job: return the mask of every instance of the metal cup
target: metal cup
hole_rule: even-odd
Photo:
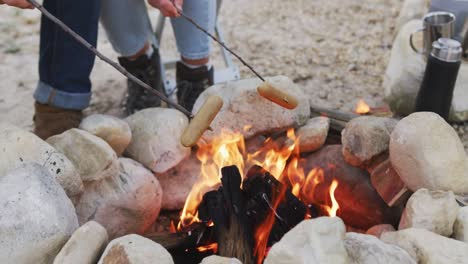
[[[423,19],[423,27],[410,35],[410,44],[413,50],[418,53],[423,54],[427,57],[430,55],[432,48],[432,43],[440,38],[454,38],[455,21],[456,19],[455,15],[449,12],[443,12],[439,11],[428,13]],[[423,31],[423,49],[421,50],[417,49],[414,44],[413,41],[414,34],[418,33]]]

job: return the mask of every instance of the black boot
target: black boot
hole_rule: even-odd
[[[179,104],[186,108],[187,110],[192,111],[193,106],[195,102],[199,96],[203,91],[214,83],[214,71],[212,66],[209,70],[207,66],[203,66],[193,69],[188,67],[179,61],[176,66],[177,91],[177,95]]]
[[[164,94],[164,87],[162,82],[160,66],[160,58],[158,48],[153,47],[154,51],[150,59],[146,54],[145,54],[132,61],[124,57],[119,57],[119,62],[125,69],[145,83]],[[130,115],[139,110],[151,107],[157,107],[161,105],[161,101],[159,97],[143,88],[130,80],[128,80],[128,90],[126,100],[124,104],[125,108],[126,114]]]

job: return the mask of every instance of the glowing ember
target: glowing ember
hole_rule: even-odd
[[[356,106],[355,111],[355,113],[363,115],[369,113],[370,111],[371,110],[369,105],[362,99],[360,99]]]
[[[170,226],[170,230],[169,228],[170,233],[176,233],[176,231],[177,231],[173,221],[171,219]]]
[[[213,243],[205,246],[201,246],[196,249],[197,251],[201,252],[212,251],[213,253],[217,253],[218,249],[218,243]]]
[[[330,197],[332,201],[332,206],[327,208],[327,209],[329,216],[334,217],[337,215],[337,212],[339,208],[339,205],[336,199],[334,194],[336,189],[338,186],[338,182],[335,180],[333,180],[329,191]]]

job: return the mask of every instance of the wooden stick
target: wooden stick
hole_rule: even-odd
[[[101,53],[93,46],[70,28],[49,12],[40,4],[35,0],[28,0],[33,6],[39,10],[42,14],[48,18],[77,41],[94,54],[99,58],[114,68],[125,76],[129,79],[137,84],[160,98],[164,102],[185,114],[191,120],[193,117],[192,113],[183,107],[167,98],[164,94],[154,89],[130,73],[124,68],[107,57]]]

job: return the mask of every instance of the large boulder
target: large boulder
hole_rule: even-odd
[[[132,234],[111,241],[105,250],[98,264],[150,264],[154,263],[161,264],[173,264],[174,262],[169,252],[162,246],[148,239],[141,236]]]
[[[77,169],[83,181],[91,181],[100,180],[118,174],[119,167],[116,153],[114,151],[104,140],[83,130],[77,129],[70,129],[59,135],[53,136],[47,139],[47,142],[66,155],[73,163]]]
[[[95,264],[99,259],[108,242],[108,234],[104,227],[94,221],[90,221],[76,230],[57,256],[52,264]]]
[[[390,147],[390,157],[393,167],[403,181],[412,191],[416,191],[421,188],[426,188],[430,190],[437,190],[452,191],[455,193],[468,193],[468,159],[461,141],[454,129],[437,114],[428,112],[417,112],[401,120],[395,128],[391,136]]]
[[[193,113],[197,112],[209,96],[214,95],[220,96],[224,100],[224,105],[214,120],[211,125],[214,131],[206,131],[203,136],[203,139],[209,142],[221,134],[223,129],[233,132],[237,132],[241,133],[247,138],[265,132],[269,132],[303,124],[309,119],[310,113],[310,106],[307,98],[303,93],[298,86],[293,83],[288,77],[281,76],[271,78],[267,78],[269,82],[279,89],[294,96],[298,99],[299,104],[297,108],[293,110],[286,109],[260,96],[257,91],[257,87],[262,83],[257,78],[225,83],[213,86],[204,91],[197,100],[194,106]]]
[[[165,173],[161,174],[155,174],[161,185],[163,191],[162,206],[162,210],[179,210],[183,208],[186,200],[195,183],[200,180],[201,170],[201,164],[194,154],[193,154],[172,169]]]
[[[454,230],[453,237],[458,240],[461,241],[468,243],[468,207],[464,207],[460,208],[459,212],[454,225]]]
[[[150,171],[145,168],[140,164],[132,160],[124,158],[119,158],[120,173],[100,181],[96,181],[85,184],[85,190],[76,209],[81,225],[92,219],[106,228],[110,238],[114,238],[120,236],[133,233],[141,234],[153,223],[159,214],[163,195],[160,184]]]
[[[190,149],[183,146],[180,142],[181,135],[188,124],[188,119],[185,115],[178,111],[173,109],[159,108],[149,108],[131,115],[126,119],[132,131],[132,140],[126,151],[129,157],[141,163],[156,173],[163,173],[174,167],[178,164],[190,154]]]
[[[107,115],[97,114],[86,117],[80,124],[79,128],[88,132],[103,139],[110,145],[119,156],[122,154],[129,144],[132,137],[131,130],[127,122],[119,118]]]
[[[455,264],[468,263],[468,244],[433,233],[424,229],[412,228],[401,230],[400,231],[384,233],[381,238],[384,242],[396,245],[408,252],[413,259],[416,259],[418,264],[438,264],[442,263],[447,264]]]
[[[344,244],[352,263],[359,264],[416,264],[417,262],[404,250],[397,246],[385,243],[374,236],[355,233],[346,233]]]
[[[0,263],[31,264],[29,263],[50,264],[61,248],[78,227],[78,219],[71,201],[55,178],[49,173],[49,169],[38,164],[30,163],[22,165],[0,179]]]
[[[401,8],[396,24],[395,32],[399,32],[402,27],[410,21],[417,19],[419,20],[423,18],[424,15],[428,12],[430,0],[405,0]]]
[[[35,135],[12,125],[4,123],[0,123],[0,179],[10,171],[26,163],[34,162],[42,165],[50,174],[54,176],[63,188],[69,197],[77,197],[83,192],[83,184],[81,178],[72,162],[63,154]]]
[[[389,63],[384,78],[385,99],[389,104],[393,112],[402,115],[407,115],[413,112],[417,95],[421,85],[425,70],[426,62],[423,56],[413,51],[409,44],[410,34],[421,28],[422,24],[422,20],[412,20],[403,26],[394,42]],[[464,121],[468,120],[468,62],[463,62],[460,68],[457,81],[455,86],[450,117],[451,121]],[[421,46],[421,41],[415,41],[417,46]]]
[[[354,166],[362,166],[366,165],[372,161],[374,157],[387,152],[388,150],[390,139],[390,135],[397,123],[397,120],[390,118],[366,116],[362,116],[354,119],[347,123],[346,127],[342,132],[342,145],[343,143],[342,151],[346,162]]]
[[[410,198],[407,203],[401,218],[399,226],[399,229],[403,229],[412,227],[425,229],[444,236],[451,236],[453,231],[453,226],[459,211],[459,206],[455,199],[453,192],[435,191],[430,191],[423,188],[415,192]]]
[[[271,248],[265,261],[265,264],[286,264],[309,263],[333,264],[348,263],[348,257],[343,240],[345,236],[345,227],[343,221],[339,218],[320,217],[310,220],[305,220],[284,235],[284,237]]]
[[[315,117],[308,120],[306,124],[297,130],[297,135],[299,139],[299,149],[301,153],[308,152],[312,152],[317,150],[321,148],[324,144],[327,138],[329,130],[330,124],[330,119],[326,117]]]

